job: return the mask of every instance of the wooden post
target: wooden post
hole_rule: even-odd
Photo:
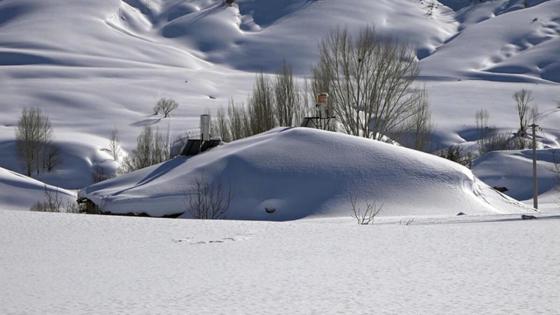
[[[536,149],[536,128],[539,126],[534,123],[533,124],[529,126],[532,128],[532,132],[533,160],[533,207],[538,210],[538,189],[537,170]]]

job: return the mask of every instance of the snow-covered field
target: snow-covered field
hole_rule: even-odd
[[[560,309],[560,232],[557,219],[451,224],[383,224],[371,226],[359,226],[348,220],[307,220],[279,223],[230,221],[203,221],[75,215],[0,211],[0,314],[110,314],[118,313],[211,314],[557,314]]]

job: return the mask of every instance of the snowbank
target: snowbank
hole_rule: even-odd
[[[185,212],[182,217],[191,216],[186,209],[186,196],[193,192],[193,185],[200,177],[231,187],[233,197],[230,210],[227,217],[233,219],[288,220],[312,216],[351,216],[349,197],[354,196],[360,200],[374,202],[383,207],[382,216],[454,215],[458,213],[477,214],[520,212],[529,210],[507,197],[500,195],[481,182],[466,168],[436,156],[371,140],[307,128],[278,129],[228,144],[192,158],[182,157],[108,181],[91,186],[81,191],[80,195],[88,198],[112,213],[146,213],[153,216],[160,216]],[[273,214],[266,213],[265,208],[277,210]]]
[[[45,197],[45,190],[54,194],[58,194],[58,197],[66,203],[70,202],[75,203],[76,199],[76,194],[70,191],[51,186],[39,181],[5,169],[0,167],[0,209],[7,210],[29,210],[31,206],[38,202],[44,201]]]

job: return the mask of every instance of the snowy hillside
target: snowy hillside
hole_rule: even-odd
[[[195,185],[200,178],[230,186],[232,197],[230,210],[225,217],[234,219],[289,220],[312,216],[335,216],[350,217],[352,213],[349,197],[353,196],[362,201],[374,202],[383,208],[380,216],[404,216],[441,215],[454,216],[460,212],[471,214],[513,213],[530,211],[508,198],[502,196],[480,181],[467,169],[453,162],[428,154],[371,140],[305,128],[276,129],[266,133],[231,143],[191,158],[180,157],[170,161],[88,187],[79,194],[88,198],[107,211],[114,213],[145,213],[152,216],[159,216],[183,213],[182,217],[190,217],[186,201],[189,194],[196,194]],[[275,209],[274,213],[267,213],[266,209]]]
[[[524,150],[522,151],[504,151],[490,152],[477,161],[473,168],[473,173],[479,178],[489,185],[496,186],[506,187],[508,190],[507,194],[518,200],[528,200],[527,204],[532,204],[533,191],[532,188],[532,150]],[[540,150],[536,152],[539,163],[537,169],[539,194],[544,195],[548,197],[541,201],[541,208],[550,208],[555,209],[560,201],[557,195],[559,192],[558,181],[559,179],[558,168],[555,164],[560,158],[558,150]]]
[[[0,0],[0,314],[557,314],[560,307],[560,153],[560,0],[233,0],[153,0]],[[237,107],[247,101],[259,72],[271,76],[285,64],[291,64],[297,85],[308,83],[319,56],[318,44],[334,30],[345,28],[353,36],[371,25],[382,40],[396,39],[410,46],[420,69],[413,92],[425,89],[431,120],[427,153],[378,141],[309,128],[281,126],[257,135],[220,145],[196,156],[179,156],[146,168],[165,153],[127,168],[127,159],[151,145],[136,146],[141,132],[151,127],[159,144],[200,134],[200,115],[226,108],[233,99]],[[534,97],[528,112],[537,116],[537,143],[539,210],[532,208],[532,150],[513,150],[510,139],[528,141],[511,96],[523,89]],[[18,123],[25,108],[38,108],[52,127],[52,141],[33,141],[35,161],[25,168],[21,142],[16,142]],[[174,99],[179,105],[169,118],[153,108],[161,98]],[[378,212],[372,225],[356,223],[355,212],[365,212],[367,207]],[[46,213],[46,200],[54,195],[65,213]],[[447,152],[466,157],[469,168],[438,156]],[[226,211],[224,216],[205,216],[195,213],[213,208]],[[71,214],[85,209],[112,215]],[[315,98],[302,90],[299,96],[308,100]],[[271,128],[251,128],[251,134]],[[357,57],[354,64],[370,64]],[[78,210],[76,200],[86,203]]]
[[[476,140],[469,136],[474,126],[474,113],[481,108],[489,110],[491,126],[501,130],[514,130],[516,123],[511,94],[523,88],[532,90],[541,111],[546,113],[541,122],[551,143],[560,136],[560,112],[556,110],[560,89],[560,33],[560,0],[497,0],[473,4],[466,0],[421,1],[413,0],[359,0],[337,1],[315,0],[285,0],[279,1],[239,0],[232,6],[224,5],[221,0],[110,0],[105,1],[29,0],[2,0],[0,4],[0,104],[0,166],[21,173],[23,169],[15,156],[14,127],[23,107],[40,107],[52,120],[56,143],[61,146],[64,164],[56,173],[38,179],[69,189],[82,188],[92,183],[91,174],[97,166],[109,173],[114,172],[116,165],[107,159],[105,152],[111,129],[118,128],[124,151],[131,151],[141,128],[149,125],[177,136],[198,126],[198,115],[226,106],[231,97],[243,102],[251,88],[256,71],[274,72],[285,59],[302,79],[308,75],[318,56],[317,45],[326,34],[337,27],[347,27],[353,33],[366,25],[374,25],[381,35],[408,42],[414,47],[421,66],[421,84],[427,88],[433,113],[434,132],[433,149],[456,144],[467,144]],[[172,117],[163,119],[152,115],[152,107],[160,97],[172,97],[181,104]]]
[[[422,61],[423,75],[438,77],[461,78],[508,82],[560,82],[560,62],[557,57],[560,50],[560,5],[558,1],[486,1],[473,7],[469,6],[459,10],[455,17],[460,24],[459,31],[434,53]],[[536,6],[525,7],[525,3],[529,3]]]

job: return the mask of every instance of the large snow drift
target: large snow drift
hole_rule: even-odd
[[[52,197],[57,196],[65,203],[75,202],[75,194],[72,192],[48,185],[44,183],[26,176],[10,171],[0,167],[0,208],[7,210],[29,210],[31,206],[38,202],[44,201],[46,191],[53,194]]]
[[[111,180],[91,186],[79,193],[112,213],[146,213],[153,216],[159,216],[182,213],[185,218],[190,216],[186,208],[186,196],[193,193],[193,184],[202,177],[212,182],[219,182],[231,187],[233,197],[228,217],[234,219],[287,220],[311,216],[351,216],[349,197],[353,196],[363,201],[372,201],[383,207],[381,215],[387,216],[424,215],[454,215],[460,212],[471,214],[504,213],[517,212],[529,210],[513,200],[499,194],[481,182],[467,169],[453,162],[428,154],[371,140],[336,133],[304,128],[279,129],[228,144],[192,158],[182,157]],[[266,213],[265,208],[277,210],[273,214]]]

